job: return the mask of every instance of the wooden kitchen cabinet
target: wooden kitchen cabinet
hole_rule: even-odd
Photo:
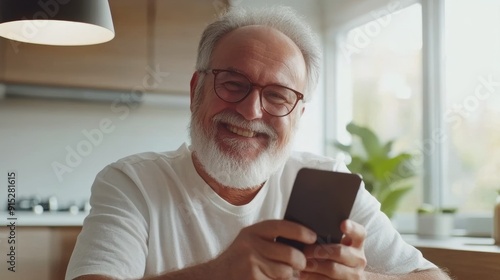
[[[13,279],[24,279],[55,280],[64,279],[65,272],[78,235],[81,231],[81,227],[53,227],[41,226],[31,227],[19,226],[16,228],[15,237],[16,242],[15,246],[15,272],[8,271],[9,263],[7,262],[9,258],[10,248],[13,244],[8,244],[9,231],[8,227],[3,226],[0,230],[0,249],[1,255],[0,268],[2,279],[8,280]]]
[[[196,52],[201,34],[206,25],[228,6],[228,0],[207,1],[203,0],[188,0],[184,1],[172,0],[109,0],[116,34],[114,39],[107,43],[88,46],[49,46],[21,43],[0,38],[0,82],[42,85],[123,90],[128,91],[145,90],[153,92],[188,94],[190,78],[195,68]],[[154,71],[161,73],[155,76]]]
[[[50,262],[51,246],[49,242],[51,238],[49,228],[32,228],[16,227],[14,238],[15,244],[8,244],[9,231],[8,227],[3,226],[0,230],[0,249],[1,255],[0,268],[1,274],[7,276],[6,279],[49,279],[50,275]],[[15,259],[11,259],[7,254],[15,254]],[[8,270],[9,267],[13,267],[15,273]],[[13,253],[10,249],[10,246],[15,246]],[[15,261],[11,264],[7,263],[10,260]]]
[[[94,88],[131,90],[135,87],[142,85],[144,77],[148,74],[146,70],[148,63],[148,26],[147,9],[148,1],[126,0],[109,0],[116,34],[114,39],[107,43],[87,46],[49,46],[21,43],[3,39],[3,58],[1,62],[4,66],[4,75],[0,78],[5,82],[62,86]]]
[[[5,49],[4,45],[6,40],[4,39],[0,39],[0,82],[4,80],[4,76],[5,62],[4,54],[3,50]]]
[[[78,236],[81,231],[81,227],[76,226],[74,227],[52,227],[51,232],[52,256],[50,264],[50,273],[51,279],[64,279],[65,273]]]
[[[215,19],[217,14],[221,12],[228,5],[226,0],[221,0],[211,1],[201,0],[179,1],[175,0],[155,0],[155,14],[153,43],[154,49],[154,55],[153,66],[158,66],[164,72],[170,73],[166,78],[161,81],[155,91],[178,93],[189,93],[189,85],[192,74],[194,72],[198,45],[203,29],[211,22]]]

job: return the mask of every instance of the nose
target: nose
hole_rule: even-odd
[[[250,120],[262,118],[263,112],[261,105],[260,96],[260,89],[254,86],[251,91],[246,98],[237,104],[236,111],[248,120]]]

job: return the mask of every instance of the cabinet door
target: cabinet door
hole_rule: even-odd
[[[148,32],[147,11],[147,1],[127,0],[109,0],[116,34],[114,39],[107,43],[88,46],[49,46],[19,43],[14,41],[4,40],[4,55],[5,71],[3,80],[8,82],[65,86],[75,86],[79,87],[129,90],[142,85],[144,78],[147,74],[148,57],[147,36]]]
[[[211,22],[228,2],[221,0],[214,1],[196,0],[179,1],[175,0],[154,0],[156,14],[155,19],[153,40],[154,54],[152,64],[152,68],[159,69],[163,72],[168,72],[168,76],[161,80],[157,88],[151,90],[156,91],[178,94],[189,94],[189,83],[195,68],[196,54],[200,37],[202,32],[207,25]]]
[[[52,253],[50,269],[51,277],[50,279],[64,279],[66,272],[67,267],[69,263],[72,253],[76,243],[77,238],[82,228],[78,226],[73,227],[51,227],[51,235]]]
[[[47,280],[64,279],[67,267],[81,227],[47,227],[43,226],[35,227],[16,227],[15,232],[10,233],[10,228],[3,226],[0,230],[0,273],[2,280],[27,279]],[[8,271],[8,268],[15,265],[15,272]],[[12,260],[16,262],[9,263],[11,259],[10,255],[16,256]],[[9,240],[15,240],[15,245],[12,241],[9,245]],[[12,251],[10,246],[15,246]]]
[[[0,229],[0,271],[1,279],[9,280],[20,279],[34,279],[47,280],[51,279],[50,274],[50,267],[52,251],[51,244],[51,232],[49,227],[18,227],[11,233],[9,227],[3,226]],[[15,268],[15,272],[9,271],[9,267]],[[9,239],[11,243],[9,245]]]

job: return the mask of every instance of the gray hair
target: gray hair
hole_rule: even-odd
[[[196,71],[204,71],[209,68],[213,49],[217,42],[226,34],[238,28],[251,25],[260,25],[273,28],[281,32],[290,38],[299,48],[304,58],[307,72],[307,86],[304,95],[304,101],[309,101],[317,85],[320,69],[321,53],[318,40],[308,24],[294,11],[289,7],[284,7],[279,6],[275,7],[256,10],[232,9],[222,15],[214,22],[207,26],[202,35],[199,45],[196,66]],[[204,77],[198,81],[197,89],[202,89],[200,84],[204,82]]]

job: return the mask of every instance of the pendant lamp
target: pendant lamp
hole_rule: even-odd
[[[108,0],[0,0],[0,36],[13,40],[28,43],[65,46],[88,45],[103,43],[109,41],[114,38],[115,34]]]

